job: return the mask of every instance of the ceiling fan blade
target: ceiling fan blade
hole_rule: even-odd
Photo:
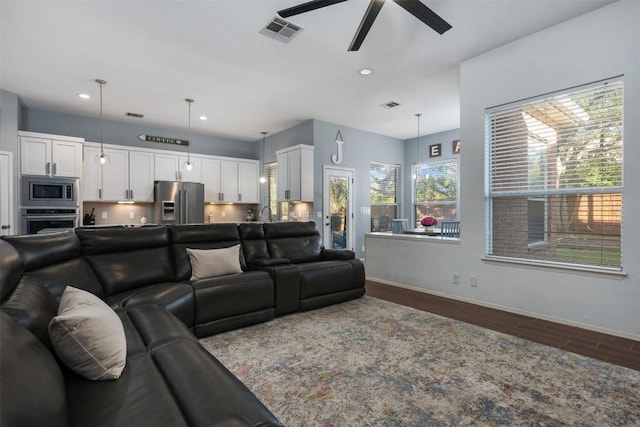
[[[358,51],[375,20],[383,5],[385,0],[371,0],[367,10],[353,39],[347,51]]]
[[[420,1],[418,0],[393,0],[399,5],[414,16],[429,26],[441,35],[453,27],[443,19]]]
[[[277,13],[280,17],[285,18],[295,15],[315,10],[321,8],[333,5],[348,0],[314,0],[304,3],[285,9],[278,11]]]

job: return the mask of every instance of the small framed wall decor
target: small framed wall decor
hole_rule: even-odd
[[[458,140],[453,140],[452,143],[452,153],[455,154],[459,154],[461,150],[461,142],[458,138]]]
[[[431,144],[433,145],[429,145],[429,157],[431,158],[436,157],[440,157],[442,153],[442,144]]]

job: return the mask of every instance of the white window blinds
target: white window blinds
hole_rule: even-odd
[[[584,86],[487,110],[485,128],[486,160],[487,255],[547,262],[617,268],[621,268],[622,171],[623,157],[623,83],[619,78]]]
[[[371,231],[391,231],[391,220],[397,218],[398,214],[399,194],[399,181],[400,167],[397,165],[371,162],[370,167],[370,195],[371,217]]]

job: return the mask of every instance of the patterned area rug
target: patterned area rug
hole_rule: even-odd
[[[361,299],[308,312],[281,317],[269,322],[203,339],[202,344],[247,385],[286,426],[458,426],[462,425],[611,426],[640,426],[640,372],[585,357],[432,314],[365,296]]]

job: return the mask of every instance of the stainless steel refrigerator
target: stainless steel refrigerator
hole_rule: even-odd
[[[204,222],[204,184],[200,183],[165,181],[155,181],[154,186],[154,222],[158,224],[195,224]]]

